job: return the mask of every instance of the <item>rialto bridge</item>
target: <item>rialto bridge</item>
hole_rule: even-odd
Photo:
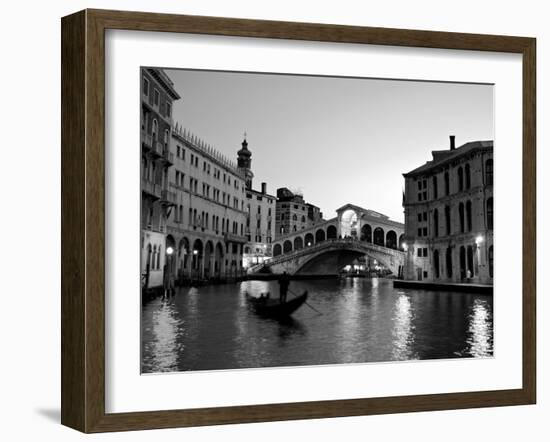
[[[404,232],[404,225],[389,219],[386,215],[350,204],[346,205],[337,210],[337,217],[318,224],[310,228],[280,237],[273,243],[273,258],[251,269],[252,272],[268,272],[277,274],[285,271],[290,274],[335,274],[343,267],[355,261],[358,257],[365,256],[375,259],[397,276],[401,273],[404,260],[404,253],[402,248]]]

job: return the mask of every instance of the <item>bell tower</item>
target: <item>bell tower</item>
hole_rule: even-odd
[[[252,182],[254,175],[251,169],[251,158],[252,154],[248,149],[248,143],[246,137],[246,131],[243,140],[241,149],[236,153],[238,154],[237,161],[238,169],[244,174],[245,178],[246,188],[248,189],[252,189]]]

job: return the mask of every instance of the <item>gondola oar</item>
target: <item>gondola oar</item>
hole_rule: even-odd
[[[312,306],[306,301],[305,300],[305,304],[313,310],[319,314],[322,315],[324,314]],[[288,291],[294,295],[296,297],[300,296],[298,295],[291,290],[289,288]]]

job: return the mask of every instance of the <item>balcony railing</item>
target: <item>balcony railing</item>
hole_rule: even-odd
[[[159,198],[161,197],[161,188],[160,184],[155,183],[149,180],[142,178],[141,181],[141,188],[142,192],[143,192],[158,199]]]
[[[154,151],[158,156],[163,158],[166,162],[173,164],[174,160],[174,154],[170,152],[168,145],[163,144],[165,143],[159,141],[155,141],[154,144]]]
[[[164,150],[164,144],[159,141],[155,140],[154,142],[153,140],[153,152],[159,156],[163,156]]]
[[[142,143],[144,147],[148,149],[152,149],[153,143],[152,135],[148,134],[144,131],[142,131],[141,134]]]
[[[176,193],[168,190],[164,188],[161,192],[161,201],[165,203],[167,203],[171,205],[175,205],[176,203]]]
[[[247,240],[246,236],[230,233],[225,233],[224,236],[224,240],[227,242],[241,243],[245,243],[248,241]]]
[[[165,147],[163,151],[163,155],[164,160],[171,164],[175,163],[174,162],[174,154],[171,152],[170,152],[168,147]]]

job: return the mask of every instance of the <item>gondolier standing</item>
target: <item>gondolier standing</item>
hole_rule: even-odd
[[[281,304],[286,302],[288,289],[289,288],[290,280],[288,275],[286,271],[285,271],[279,279],[280,293],[280,302]]]

